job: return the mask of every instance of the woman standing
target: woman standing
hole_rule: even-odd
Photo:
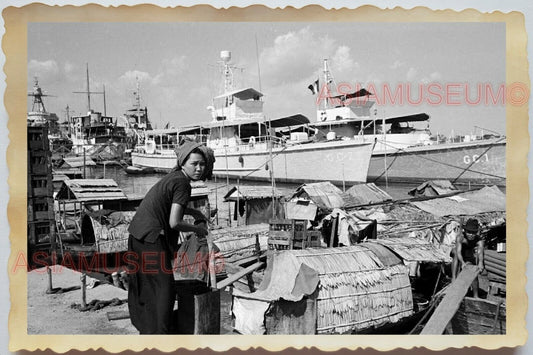
[[[135,270],[131,270],[128,293],[128,304],[131,322],[139,330],[140,334],[168,334],[171,330],[172,311],[176,297],[172,267],[173,255],[176,249],[179,232],[194,232],[198,238],[205,238],[208,232],[202,223],[208,219],[200,212],[187,207],[191,194],[191,181],[208,179],[212,172],[214,157],[212,150],[198,143],[186,142],[177,149],[177,166],[153,186],[146,195],[137,210],[128,230],[130,234],[128,244],[129,255],[134,259]],[[185,214],[192,216],[195,220],[194,226],[182,220]]]

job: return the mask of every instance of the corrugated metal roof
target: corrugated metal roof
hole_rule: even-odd
[[[343,207],[346,204],[345,197],[350,196],[344,193],[338,188],[328,181],[328,182],[311,183],[302,185],[298,188],[292,196],[291,199],[297,197],[307,197],[317,205],[322,208],[330,209]]]
[[[506,199],[505,194],[500,191],[496,186],[486,186],[479,190],[461,193],[453,196],[439,198],[423,201],[415,201],[411,203],[420,209],[434,215],[443,217],[446,216],[472,215],[489,212],[506,211]]]
[[[57,200],[75,200],[79,202],[99,201],[110,200],[126,200],[127,198],[123,191],[120,189],[115,181],[111,179],[73,179],[64,181],[56,197]]]
[[[71,178],[75,178],[76,176],[81,177],[83,176],[82,169],[78,168],[60,168],[58,169],[53,169],[53,173],[54,175],[57,174],[68,175],[66,176],[71,175]]]
[[[225,201],[247,200],[265,198],[272,198],[272,187],[268,186],[241,186],[235,186],[229,190],[227,194],[223,197]],[[274,196],[278,198],[284,196],[291,191],[288,189],[282,189],[276,188],[274,191]]]
[[[83,157],[65,157],[64,156],[63,161],[60,165],[61,168],[76,168],[83,167],[84,165],[84,159],[85,161],[85,166],[96,166],[96,164],[90,157],[86,156],[85,158]]]
[[[367,242],[380,244],[390,249],[399,255],[405,261],[431,262],[435,263],[444,262],[448,263],[451,262],[451,257],[445,253],[443,249],[439,248],[439,246],[417,238],[390,238],[371,240]]]
[[[366,184],[358,184],[353,186],[345,192],[349,195],[354,199],[354,205],[363,205],[382,202],[387,201],[391,201],[392,197],[388,193],[383,190],[379,188],[373,183]],[[349,202],[352,203],[352,201]]]

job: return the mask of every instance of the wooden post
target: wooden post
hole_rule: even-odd
[[[86,298],[86,274],[84,273],[83,272],[81,276],[81,280],[82,286],[81,284],[82,296],[82,301],[81,305],[83,308],[87,307]]]
[[[257,258],[257,262],[261,261],[260,260],[260,256],[261,252],[260,247],[259,236],[257,232],[255,235],[255,250]]]
[[[334,240],[336,233],[337,221],[337,217],[332,217],[332,220],[331,233],[328,247],[332,248],[334,244]]]
[[[84,179],[88,178],[86,176],[86,151],[84,146],[83,149],[83,177]]]
[[[48,266],[47,265],[46,269],[48,276],[48,287],[46,292],[48,293],[52,293],[53,288],[52,285],[52,275],[51,268]]]
[[[289,249],[294,249],[294,240],[296,232],[296,224],[294,219],[292,219],[291,222],[291,238],[289,242]]]

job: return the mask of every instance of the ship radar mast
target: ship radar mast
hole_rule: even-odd
[[[136,77],[136,90],[134,93],[134,107],[136,110],[136,120],[137,125],[140,125],[142,120],[141,119],[140,110],[141,106],[140,87],[140,83],[138,77]]]
[[[42,90],[39,85],[38,78],[34,76],[34,82],[33,91],[27,94],[32,97],[33,97],[32,110],[32,112],[36,112],[45,113],[46,111],[42,97],[50,96],[52,95],[47,95],[42,92]]]
[[[226,93],[232,90],[233,90],[233,68],[230,63],[231,59],[231,52],[229,51],[221,51],[220,53],[220,57],[222,61],[223,65],[224,90],[224,93]]]

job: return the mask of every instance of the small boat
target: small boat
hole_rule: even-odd
[[[129,166],[128,165],[125,169],[126,173],[128,174],[137,175],[146,174],[150,174],[155,172],[155,169],[151,167],[130,166]]]

